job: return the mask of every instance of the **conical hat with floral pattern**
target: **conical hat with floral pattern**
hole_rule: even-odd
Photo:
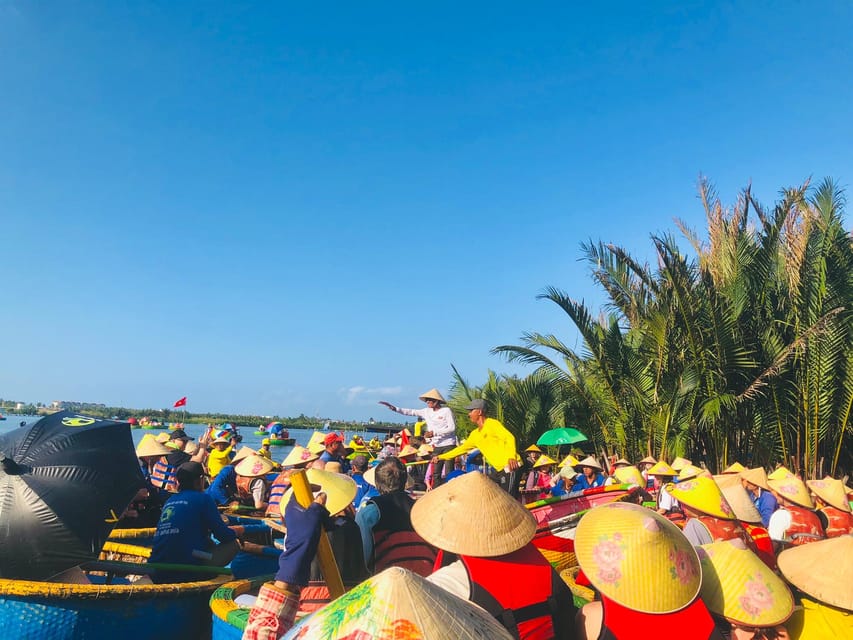
[[[839,480],[828,476],[823,479],[817,480],[809,480],[806,484],[815,494],[831,506],[846,512],[851,512],[851,507],[847,499],[845,485]]]
[[[680,472],[683,468],[687,466],[692,464],[691,460],[679,456],[674,459],[671,466],[675,470]]]
[[[787,468],[783,466],[780,466],[771,473],[767,475],[768,480],[782,480],[791,477],[795,477],[795,474]]]
[[[647,471],[648,475],[665,476],[676,476],[677,472],[669,465],[664,461],[662,460],[658,462]]]
[[[674,484],[666,484],[666,491],[683,505],[694,509],[705,514],[718,518],[731,520],[735,518],[733,510],[712,478],[703,476]]]
[[[483,609],[453,595],[447,591],[402,567],[393,566],[364,581],[346,593],[300,621],[283,635],[283,640],[321,640],[342,639],[365,640],[446,640],[510,640],[513,636],[490,614]]]
[[[574,467],[579,464],[579,460],[572,454],[568,454],[560,463],[560,467],[564,467],[569,466]]]
[[[639,470],[636,466],[629,466],[625,467],[615,468],[613,476],[621,484],[637,485],[643,487],[646,485],[645,480]]]
[[[574,546],[577,559],[587,578],[603,595],[619,604],[635,611],[658,614],[672,613],[682,609],[694,601],[701,585],[701,569],[695,549],[674,524],[651,509],[624,502],[614,502],[595,507],[582,517],[576,528]]]
[[[556,461],[551,458],[548,455],[544,454],[541,455],[533,466],[533,468],[539,468],[544,466],[555,465]]]
[[[736,539],[704,545],[700,548],[699,555],[702,568],[702,581],[701,596],[709,610],[739,625],[751,627],[773,627],[786,621],[793,611],[794,603],[790,588],[762,560],[746,547],[742,540]]]
[[[235,465],[235,472],[238,476],[247,477],[259,477],[264,476],[269,473],[274,469],[274,463],[269,459],[256,454],[252,454],[242,459],[239,463]]]
[[[810,509],[814,509],[815,505],[804,482],[794,475],[781,480],[768,479],[768,483],[773,491],[781,497],[798,505]]]

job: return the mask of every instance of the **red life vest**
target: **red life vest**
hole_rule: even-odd
[[[602,628],[597,640],[633,640],[637,638],[679,638],[679,640],[723,640],[716,628],[713,619],[704,602],[698,596],[690,605],[676,612],[668,614],[651,614],[634,611],[602,596],[603,617]]]
[[[706,527],[714,542],[735,539],[741,539],[750,550],[757,553],[757,548],[753,539],[743,528],[737,520],[728,520],[702,514],[697,519]]]
[[[518,639],[545,640],[564,637],[571,630],[575,612],[571,593],[544,557],[531,543],[516,551],[502,556],[486,558],[482,557],[460,556],[468,574],[471,590],[470,600],[490,613]]]
[[[817,515],[814,511],[798,506],[788,504],[781,508],[789,512],[791,516],[791,524],[786,530],[784,536],[787,543],[797,546],[824,539],[826,536],[820,521]]]
[[[174,493],[178,492],[174,466],[168,464],[165,456],[161,456],[155,464],[150,476],[151,483],[156,487]]]
[[[291,485],[289,477],[293,471],[287,470],[278,474],[271,486],[266,513],[266,517],[281,518],[280,502],[283,496]]]
[[[759,525],[755,525],[740,521],[747,534],[752,538],[755,545],[755,553],[766,565],[775,571],[777,567],[775,550],[767,529]]]
[[[404,492],[395,492],[374,497],[370,501],[378,507],[381,517],[373,529],[374,553],[374,572],[378,573],[391,566],[402,566],[423,577],[427,576],[431,573],[436,557],[436,550],[415,532],[411,524],[410,513],[414,500]]]
[[[828,505],[826,505],[822,510],[827,519],[827,524],[825,532],[827,538],[837,537],[849,534],[853,534],[853,514]]]

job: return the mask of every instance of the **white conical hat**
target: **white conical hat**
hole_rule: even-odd
[[[465,474],[427,493],[416,501],[411,511],[411,522],[416,532],[430,544],[440,549],[454,553],[479,557],[492,557],[506,554],[519,549],[531,541],[536,531],[536,520],[521,504],[483,475],[475,472]]]
[[[230,464],[234,464],[234,465],[248,456],[257,454],[257,451],[247,446],[242,446],[236,453]]]
[[[736,482],[722,485],[718,484],[723,495],[731,507],[737,520],[748,523],[757,524],[762,524],[762,517],[746,490],[742,485],[737,475],[729,474],[725,476],[734,478]]]
[[[783,576],[796,587],[821,602],[853,612],[853,536],[849,535],[840,536],[793,547],[782,552],[778,557],[778,567]]]
[[[446,403],[445,399],[437,389],[438,388],[433,388],[428,391],[422,394],[419,398],[421,401],[425,401],[427,399],[431,399],[436,400],[442,403]]]
[[[283,636],[283,640],[329,640],[341,638],[374,638],[426,640],[508,640],[513,637],[494,617],[479,607],[459,598],[402,567],[391,567],[366,580],[348,592],[299,622]]]

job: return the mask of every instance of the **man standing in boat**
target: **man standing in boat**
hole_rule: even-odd
[[[423,434],[431,443],[434,448],[433,453],[437,456],[450,450],[457,445],[455,420],[451,409],[446,406],[446,401],[437,389],[433,388],[421,395],[419,399],[427,404],[426,409],[417,409],[401,408],[384,401],[378,402],[391,410],[403,415],[420,417],[426,424],[426,430]],[[454,469],[452,458],[440,463],[433,467],[433,486],[436,487],[441,484],[444,476]]]
[[[520,459],[516,451],[515,437],[496,419],[486,417],[487,405],[484,399],[474,399],[466,407],[471,421],[477,428],[469,434],[464,443],[433,458],[435,460],[452,460],[457,456],[475,449],[481,452],[485,461],[495,469],[493,479],[505,490],[516,498],[519,491],[518,475]]]

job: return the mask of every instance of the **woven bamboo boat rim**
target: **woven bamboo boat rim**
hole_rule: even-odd
[[[0,596],[35,596],[44,598],[67,599],[73,598],[88,599],[128,600],[138,597],[162,596],[179,598],[188,594],[210,592],[221,586],[231,576],[217,576],[209,580],[183,583],[131,585],[108,585],[53,583],[37,581],[6,579],[0,579]]]
[[[233,602],[239,596],[258,588],[266,582],[272,580],[273,574],[249,579],[234,580],[221,585],[212,595],[210,601],[210,608],[213,615],[227,623],[242,630],[245,626],[245,620],[239,617],[235,617],[234,613],[242,610]]]
[[[152,550],[151,548],[142,546],[106,541],[102,549],[102,552],[109,553],[118,553],[126,555],[130,555],[146,559],[150,557]]]

